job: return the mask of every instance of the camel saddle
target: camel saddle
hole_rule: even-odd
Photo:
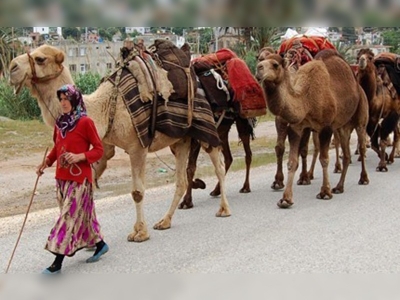
[[[162,68],[152,58],[161,59],[157,52],[148,52],[147,58],[140,52],[124,49],[121,53],[122,60],[120,60],[118,67],[111,75],[103,79],[111,82],[115,88],[111,102],[109,128],[111,127],[115,113],[117,94],[122,97],[142,147],[148,147],[152,142],[155,130],[174,138],[181,138],[187,135],[215,147],[220,146],[220,141],[215,124],[214,117],[209,104],[206,99],[197,93],[189,97],[187,93],[191,87],[191,94],[195,90],[193,85],[189,84],[191,77],[186,71],[191,69],[180,66],[180,61],[175,57],[185,57],[184,51],[173,45],[173,53],[167,58],[173,60],[171,62],[161,58]],[[174,86],[170,81],[170,73],[163,69],[170,65],[184,72],[184,76],[178,86],[186,87],[185,94],[180,98],[176,98],[179,93],[170,93],[169,97],[157,91],[151,92],[152,101],[148,101],[143,89],[147,80],[152,81],[153,87],[157,86],[158,78],[165,75],[169,87],[175,89],[176,81]],[[146,66],[151,65],[150,69],[154,69],[149,79],[140,64],[142,59]],[[174,56],[175,51],[178,55]]]
[[[250,118],[266,114],[266,99],[261,87],[252,74],[247,65],[242,59],[238,58],[234,52],[226,48],[223,48],[218,51],[192,60],[192,65],[206,94],[207,99],[215,112],[227,110],[236,110],[242,118]]]
[[[378,70],[378,73],[381,77],[383,82],[389,89],[394,99],[400,94],[400,56],[396,54],[392,53],[385,52],[379,54],[374,57],[374,63]],[[384,67],[385,72],[379,68]]]
[[[179,99],[188,98],[189,93],[195,93],[195,81],[196,81],[194,72],[190,69],[190,50],[186,44],[181,50],[168,40],[156,39],[153,45],[148,47],[148,51],[152,56],[152,57],[162,68],[168,72],[168,80],[172,83],[174,90],[169,99]],[[192,80],[192,85],[185,84],[190,76]],[[194,92],[189,90],[194,88]]]
[[[322,50],[329,49],[337,50],[336,48],[327,38],[319,36],[304,36],[296,36],[289,39],[283,42],[280,46],[278,52],[281,56],[285,56],[290,61],[290,65],[298,67],[310,61],[314,58],[316,54]]]

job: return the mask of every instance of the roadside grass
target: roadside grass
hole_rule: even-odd
[[[53,143],[52,138],[52,129],[39,120],[20,121],[12,120],[8,120],[6,121],[0,121],[0,161],[5,161],[9,159],[29,156],[31,154],[43,152],[44,154],[46,147],[51,147]]]

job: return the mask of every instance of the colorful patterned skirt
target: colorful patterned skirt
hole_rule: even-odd
[[[85,180],[82,184],[77,182],[72,181],[56,180],[57,195],[57,199],[60,209],[60,214],[55,225],[51,230],[45,249],[55,254],[60,254],[68,256],[73,256],[79,250],[86,247],[93,247],[95,244],[103,239],[100,229],[100,226],[96,216],[93,195],[92,183]]]

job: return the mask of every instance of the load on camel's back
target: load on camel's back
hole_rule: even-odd
[[[192,65],[203,87],[210,104],[221,109],[228,109],[232,107],[228,102],[232,100],[234,105],[233,106],[243,118],[249,118],[264,115],[266,114],[266,101],[265,96],[260,85],[254,77],[246,63],[233,52],[227,48],[223,48],[216,52],[192,60]],[[224,99],[216,99],[206,88],[211,84],[217,84],[218,88],[225,91],[225,95]]]
[[[289,39],[284,41],[279,48],[278,53],[283,56],[290,61],[290,65],[297,69],[302,65],[310,61],[314,58],[316,54],[322,50],[328,49],[332,49],[337,51],[336,47],[325,37],[319,36],[309,36],[304,35],[300,36],[295,36]]]

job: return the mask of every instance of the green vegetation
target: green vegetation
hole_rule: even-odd
[[[19,95],[15,95],[13,88],[8,83],[6,79],[0,79],[0,116],[4,116],[16,120],[31,120],[40,119],[41,113],[36,99],[32,97],[28,90],[25,88],[22,89]],[[95,91],[100,82],[101,78],[100,74],[87,73],[83,74],[74,75],[74,81],[78,88],[80,88],[83,94],[89,94]]]

